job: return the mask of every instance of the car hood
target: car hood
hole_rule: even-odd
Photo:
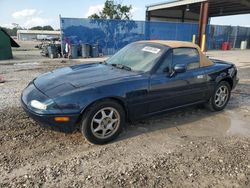
[[[34,80],[34,84],[39,90],[45,94],[50,97],[54,97],[63,93],[79,88],[89,86],[94,87],[101,83],[105,84],[105,82],[111,80],[115,82],[118,79],[124,79],[125,77],[129,77],[138,73],[119,69],[108,65],[98,64],[82,64],[84,65],[79,65],[57,69],[51,72],[46,73],[38,77]]]

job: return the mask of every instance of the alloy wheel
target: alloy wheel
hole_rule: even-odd
[[[118,129],[120,125],[120,115],[116,109],[112,107],[105,107],[107,108],[103,108],[100,110],[93,116],[91,124],[91,130],[94,136],[101,139],[105,139],[110,137],[115,134]]]
[[[220,86],[217,90],[215,94],[215,105],[220,108],[221,107],[223,107],[227,102],[229,96],[229,92],[228,87],[225,86],[225,85],[221,85],[223,86]]]

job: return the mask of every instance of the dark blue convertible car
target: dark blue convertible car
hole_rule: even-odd
[[[238,81],[236,68],[233,64],[217,60],[211,60],[204,55],[196,45],[187,42],[169,41],[140,41],[128,45],[106,61],[101,63],[76,65],[55,70],[44,74],[34,79],[24,90],[21,97],[22,106],[29,116],[35,120],[45,125],[69,132],[73,131],[79,128],[88,141],[95,144],[103,144],[112,140],[118,136],[124,126],[125,122],[138,120],[155,114],[182,107],[203,103],[207,105],[212,111],[219,111],[225,108],[230,98],[231,89],[234,89]]]

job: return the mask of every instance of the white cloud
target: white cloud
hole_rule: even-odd
[[[25,9],[23,10],[14,12],[12,15],[13,18],[17,19],[31,17],[37,14],[38,13],[36,9]]]
[[[131,12],[133,14],[139,10],[140,10],[140,9],[134,6],[133,5]]]
[[[50,21],[51,20],[39,17],[33,17],[35,18],[31,18],[27,20],[24,24],[25,27],[28,28],[36,26],[40,26],[49,25]]]
[[[93,14],[98,13],[101,11],[102,11],[103,7],[104,9],[104,4],[98,4],[100,5],[90,6],[88,10],[88,11],[85,16],[88,17]]]
[[[134,15],[138,13],[141,9],[134,6],[133,6],[131,10],[131,14],[133,18],[134,16]]]
[[[10,29],[14,28],[14,25],[10,23],[5,23],[0,25],[3,27],[7,28],[11,28]]]
[[[17,11],[12,14],[12,17],[15,19],[19,19],[15,21],[19,22],[22,27],[28,28],[36,26],[40,26],[49,25],[51,23],[51,19],[44,18],[40,16],[43,12],[44,11],[33,9],[22,9],[24,10]]]

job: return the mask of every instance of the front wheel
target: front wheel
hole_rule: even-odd
[[[231,88],[228,82],[224,81],[223,81],[219,83],[210,99],[208,103],[208,106],[211,111],[220,111],[224,109],[226,107],[231,95]]]
[[[121,131],[123,126],[125,123],[125,114],[123,109],[121,105],[116,102],[112,100],[106,100],[104,101],[98,102],[92,105],[87,111],[82,121],[81,130],[82,134],[85,136],[88,141],[94,144],[104,144],[114,139],[118,136]]]

